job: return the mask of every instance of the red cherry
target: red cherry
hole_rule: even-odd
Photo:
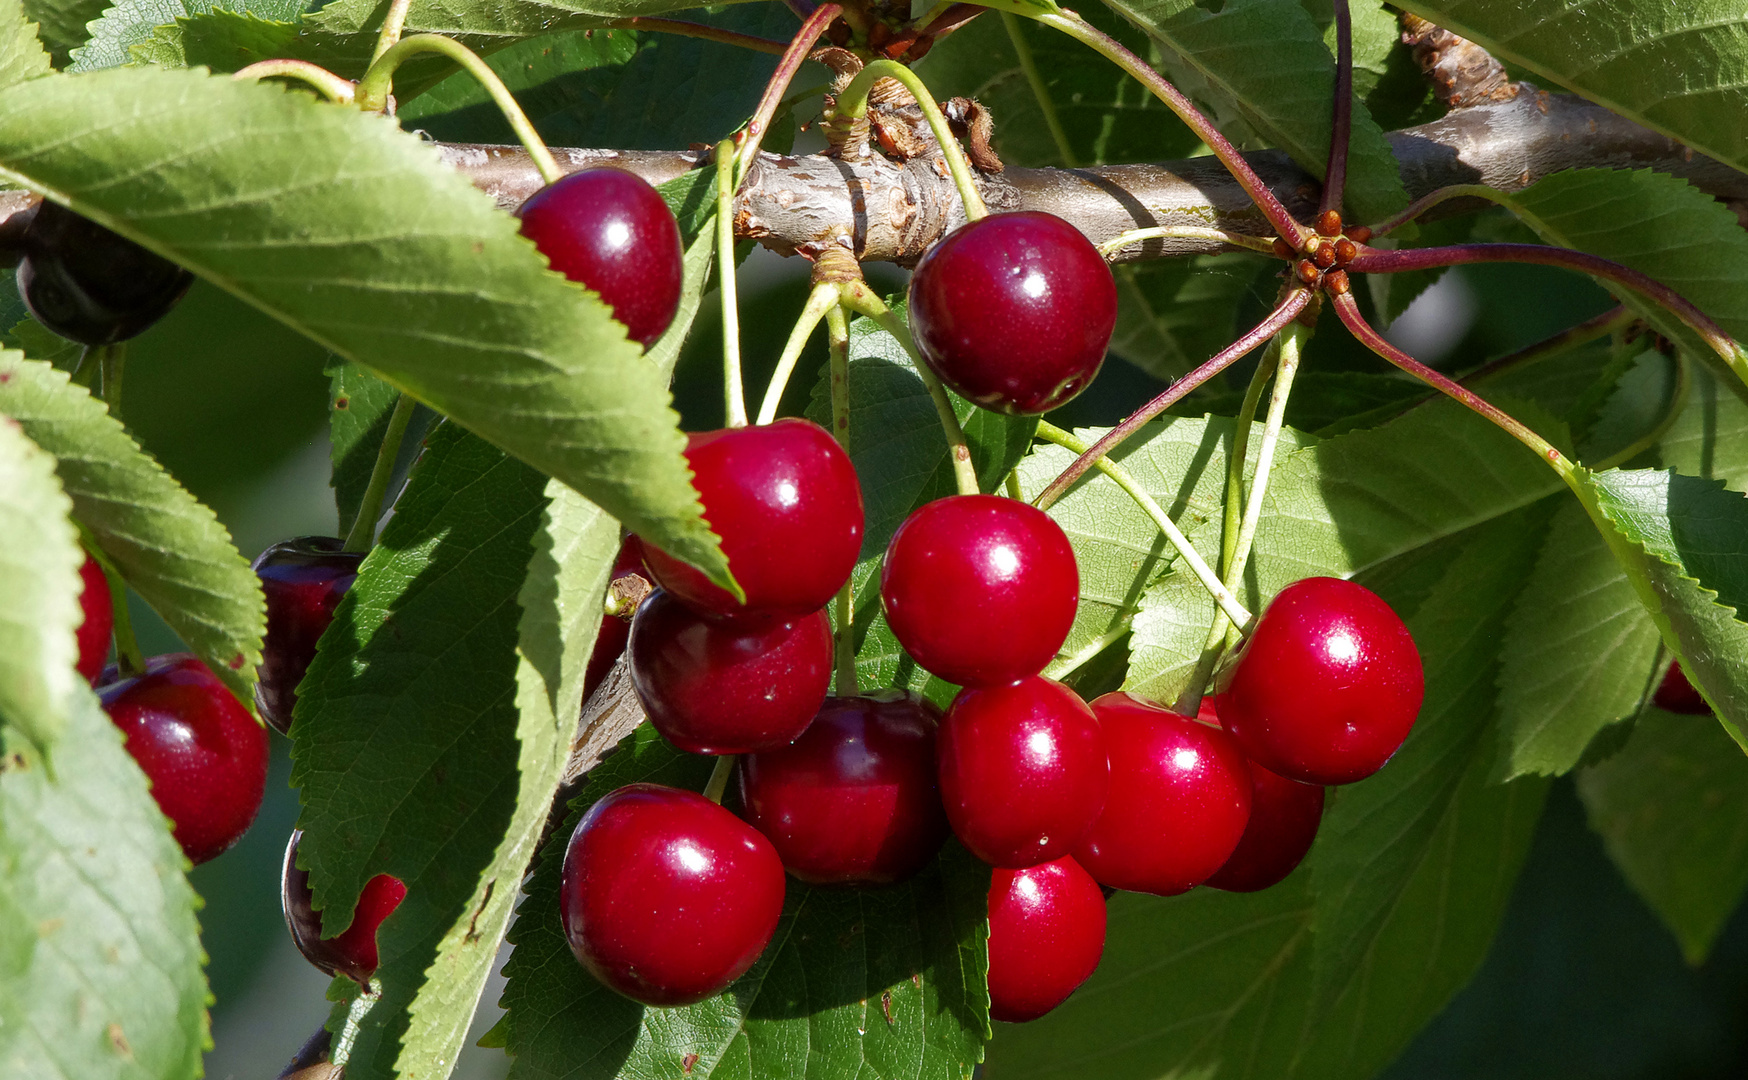
[[[344,551],[342,539],[310,535],[279,542],[267,548],[255,560],[252,567],[260,580],[267,604],[267,628],[254,698],[261,717],[282,734],[289,732],[299,685],[315,655],[318,641],[332,621],[337,605],[356,579],[364,553]]]
[[[909,323],[920,353],[940,378],[960,394],[983,407],[1011,413],[1038,414],[1059,407],[1082,391],[1099,371],[1115,324],[1118,297],[1111,272],[1095,247],[1070,223],[1047,213],[1030,211],[998,214],[961,226],[929,250],[917,265],[909,287]]]
[[[676,221],[658,192],[640,177],[619,169],[604,166],[570,174],[536,192],[517,209],[521,231],[545,255],[554,270],[598,293],[635,341],[647,348],[667,330],[677,310],[681,292],[683,251]]]
[[[1687,678],[1678,661],[1672,661],[1653,696],[1653,702],[1659,708],[1675,713],[1693,715],[1710,715],[1713,711],[1711,707]]]
[[[1284,778],[1251,761],[1249,769],[1253,785],[1250,814],[1237,848],[1223,866],[1204,883],[1210,887],[1233,892],[1253,892],[1268,888],[1282,880],[1301,863],[1316,837],[1325,803],[1325,788]],[[1219,727],[1217,695],[1204,696],[1197,720]]]
[[[696,1003],[719,993],[750,968],[773,936],[783,905],[785,885],[782,865],[769,841],[730,812],[692,792],[642,783],[619,788],[598,801],[582,818],[569,840],[562,871],[560,910],[569,944],[582,965],[609,988],[644,1004],[668,1006]]]
[[[225,851],[240,838],[255,818],[263,798],[268,760],[268,740],[263,728],[205,665],[190,654],[172,654],[149,659],[145,674],[98,688],[102,706],[124,734],[125,745],[152,784],[152,793],[189,860],[198,865]]]
[[[772,842],[786,869],[800,880],[815,884],[887,884],[910,878],[936,855],[949,830],[936,785],[935,749],[939,710],[923,700],[910,696],[892,700],[829,697],[800,738],[788,747],[747,755],[739,764],[738,779],[744,817]]]
[[[994,866],[1014,868],[1036,865],[1071,852],[1099,816],[1105,802],[1109,773],[1106,742],[1092,710],[1070,688],[1041,676],[1031,676],[1009,686],[963,689],[949,709],[939,735],[938,775],[942,799],[954,832],[971,852]]]
[[[1092,704],[1105,735],[1111,763],[1110,790],[1101,816],[1075,850],[1075,858],[1099,883],[1119,889],[1169,896],[1184,892],[1212,876],[1231,856],[1245,830],[1251,807],[1252,779],[1243,753],[1228,734],[1128,693],[1116,692],[1097,697]]]
[[[76,670],[89,682],[95,683],[101,673],[110,650],[114,616],[111,591],[102,568],[88,553],[80,570],[83,589],[81,596],[83,619],[76,633],[79,653]]]
[[[732,573],[747,595],[745,606],[696,570],[645,541],[645,562],[658,584],[698,611],[724,615],[755,613],[793,617],[813,613],[832,599],[848,578],[861,548],[864,517],[859,482],[848,455],[828,432],[805,419],[785,418],[771,424],[690,435],[686,454],[708,523],[720,539]]]
[[[308,871],[296,866],[296,855],[302,832],[294,831],[288,844],[282,871],[282,904],[286,923],[298,948],[310,963],[331,976],[343,974],[364,986],[379,965],[377,934],[381,925],[403,900],[408,889],[400,879],[386,874],[375,875],[363,886],[349,928],[335,937],[323,939],[320,916],[313,910]]]
[[[990,1011],[992,1019],[1008,1022],[1027,1022],[1053,1010],[1093,973],[1102,955],[1106,934],[1106,905],[1098,884],[1071,858],[1066,856],[1031,868],[994,870],[988,899],[989,931],[988,935]]]
[[[658,731],[676,747],[696,754],[736,754],[777,748],[793,741],[807,726],[830,690],[834,644],[829,620],[823,610],[790,622],[755,620],[712,620],[693,611],[659,589],[643,601],[633,621],[628,649],[631,679],[643,708]]]
[[[964,495],[932,501],[910,514],[894,533],[881,570],[881,595],[889,625],[901,645],[918,664],[946,681],[966,686],[1005,685],[1042,671],[1065,640],[1073,622],[1078,601],[1078,572],[1072,547],[1059,526],[1043,512],[1019,500],[986,495]]]
[[[586,669],[582,700],[587,702],[624,651],[630,635],[630,619],[612,615],[604,615]],[[624,540],[609,577],[610,582],[630,574],[648,574],[643,565],[642,547],[636,536],[628,536]]]
[[[1344,784],[1362,779],[1380,769],[1403,743],[1418,714],[1425,689],[1420,656],[1406,627],[1385,602],[1363,586],[1337,578],[1315,577],[1296,582],[1281,591],[1267,607],[1246,644],[1219,704],[1221,721],[1250,758],[1282,776],[1312,784]]]

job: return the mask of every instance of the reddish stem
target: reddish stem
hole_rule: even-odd
[[[1219,372],[1267,341],[1296,317],[1308,305],[1312,294],[1304,288],[1294,288],[1262,322],[1202,365],[1182,378],[1094,443],[1044,489],[1034,501],[1040,509],[1048,508],[1083,474],[1100,458],[1106,456],[1131,434]]]
[[[813,11],[803,23],[783,54],[747,127],[747,140],[740,153],[742,175],[755,164],[759,146],[794,76],[830,23],[843,12],[842,5],[826,2]]]
[[[610,25],[614,27],[657,32],[712,41],[775,55],[782,55],[787,49],[787,43],[688,21],[641,16],[613,21]]]
[[[1319,211],[1341,211],[1352,118],[1352,63],[1351,18],[1348,0],[1335,0],[1333,4],[1337,39],[1336,74],[1330,147]]]

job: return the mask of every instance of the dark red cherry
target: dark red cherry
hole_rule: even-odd
[[[253,821],[263,800],[268,760],[268,736],[251,714],[201,661],[189,654],[170,654],[149,659],[145,674],[112,683],[97,690],[105,711],[124,734],[125,745],[151,783],[153,795],[188,858],[196,865],[217,856],[237,841]]]
[[[641,603],[632,625],[628,648],[631,679],[641,704],[658,732],[680,749],[702,754],[736,754],[785,746],[802,733],[829,692],[834,644],[829,620],[823,609],[793,621],[712,619],[694,612],[660,589]]]
[[[349,928],[335,937],[323,939],[320,914],[313,910],[308,871],[296,866],[296,856],[302,832],[294,831],[287,848],[282,871],[282,904],[286,923],[298,948],[309,962],[330,976],[344,975],[365,986],[379,965],[377,934],[381,925],[403,900],[408,889],[400,879],[383,873],[373,877],[363,886]]]
[[[677,311],[681,290],[683,253],[677,222],[657,191],[640,177],[620,169],[601,167],[572,173],[534,193],[517,211],[521,232],[547,257],[552,269],[598,293],[628,331],[628,336],[647,348],[665,332]]]
[[[954,832],[971,852],[994,866],[1013,868],[1033,866],[1071,852],[1099,816],[1105,802],[1109,773],[1106,742],[1094,713],[1070,688],[1040,676],[1032,676],[1009,686],[963,689],[949,708],[938,738],[938,776],[942,799]]]
[[[1425,689],[1419,653],[1404,623],[1385,602],[1363,586],[1333,577],[1314,577],[1287,586],[1270,602],[1247,641],[1219,704],[1220,720],[1251,759],[1282,776],[1312,784],[1344,784],[1362,779],[1380,769],[1403,743],[1418,714]]]
[[[1710,715],[1713,711],[1711,707],[1686,677],[1678,661],[1672,661],[1653,696],[1655,706],[1670,712],[1692,715]]]
[[[859,485],[853,464],[834,438],[820,426],[798,418],[785,418],[770,424],[689,435],[686,454],[703,507],[704,518],[719,538],[732,573],[747,595],[744,606],[696,570],[645,541],[643,557],[657,584],[699,611],[725,615],[753,613],[795,617],[815,612],[833,598],[847,579],[861,549],[864,515]]]
[[[1110,787],[1101,816],[1075,850],[1075,858],[1100,883],[1117,889],[1173,896],[1204,882],[1229,859],[1242,837],[1251,808],[1252,780],[1245,757],[1230,735],[1214,727],[1199,723],[1132,694],[1118,692],[1100,696],[1091,704],[1104,732],[1110,760]]]
[[[193,281],[188,271],[104,227],[56,203],[43,200],[23,238],[25,254],[16,271],[17,289],[36,320],[58,335],[86,345],[106,345],[134,337],[154,324],[180,299]]]
[[[1055,1008],[1092,974],[1102,956],[1106,933],[1106,899],[1096,882],[1070,857],[1065,856],[1031,868],[994,870],[989,895],[988,979],[991,1018],[1009,1023],[1034,1020]]]
[[[1253,786],[1250,814],[1237,848],[1220,869],[1204,883],[1211,887],[1234,892],[1255,892],[1269,887],[1284,879],[1301,863],[1316,837],[1325,803],[1325,789],[1318,785],[1307,785],[1278,775],[1253,762],[1248,763]],[[1217,695],[1204,696],[1197,720],[1219,727]]]
[[[949,833],[937,788],[935,751],[939,710],[912,695],[892,700],[868,698],[828,698],[804,733],[791,745],[745,756],[739,764],[738,779],[744,817],[772,842],[786,869],[800,880],[815,884],[887,884],[910,878],[932,859]]]
[[[76,633],[79,655],[76,670],[89,682],[95,683],[101,673],[110,650],[114,618],[111,591],[105,574],[95,559],[87,554],[80,571],[83,588],[81,599],[83,619]]]
[[[938,376],[962,396],[986,408],[1021,414],[1043,413],[1064,404],[1088,386],[1101,366],[1115,323],[1118,297],[1112,274],[1095,247],[1072,224],[1044,212],[999,213],[959,227],[928,251],[916,267],[909,288],[909,322],[918,349]]]
[[[889,625],[901,645],[918,664],[946,681],[966,686],[991,686],[1011,683],[1044,670],[1066,638],[1075,617],[1079,580],[1073,549],[1060,527],[1043,512],[1019,500],[985,495],[964,495],[929,502],[908,516],[891,538],[881,571],[881,595]]]
[[[344,551],[342,539],[307,535],[277,543],[264,550],[252,564],[266,597],[267,626],[255,695],[260,716],[281,733],[289,733],[299,685],[315,655],[319,639],[330,624],[339,602],[355,581],[364,553]]]
[[[604,615],[586,669],[582,699],[586,702],[605,678],[626,647],[630,635],[631,619],[616,615]],[[628,536],[624,540],[610,574],[610,582],[631,574],[644,575],[648,573],[643,564],[642,548],[637,536]]]
[[[782,909],[785,887],[783,868],[769,841],[730,812],[693,792],[642,783],[619,788],[598,801],[582,818],[569,840],[562,871],[560,912],[569,944],[582,965],[608,987],[643,1004],[666,1006],[696,1003],[719,993],[749,969],[772,938]]]

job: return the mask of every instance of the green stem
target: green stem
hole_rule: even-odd
[[[393,0],[385,16],[371,60],[373,66],[391,48],[400,42],[411,0]]]
[[[1126,231],[1100,245],[1098,251],[1107,259],[1128,245],[1151,239],[1197,239],[1213,241],[1270,255],[1274,254],[1273,241],[1265,238],[1200,226],[1160,226]]]
[[[1010,470],[1005,480],[1005,493],[1010,498],[1021,501],[1026,501],[1021,488],[1017,466],[1014,470]]]
[[[1057,148],[1062,165],[1067,168],[1077,168],[1077,161],[1064,128],[1035,61],[1030,45],[1025,39],[1019,18],[1010,12],[1002,11],[1000,16],[1023,74],[1031,88],[1047,127]]]
[[[884,77],[900,82],[916,98],[940,146],[964,204],[967,221],[975,221],[988,215],[988,210],[978,191],[965,152],[952,132],[938,105],[920,78],[908,68],[894,61],[881,59],[870,62],[859,72],[838,96],[837,111],[850,119],[859,119],[866,115],[868,94],[877,79]]]
[[[850,448],[850,409],[848,377],[849,351],[848,320],[842,305],[835,303],[825,312],[830,360],[830,393],[834,436],[847,453]],[[846,579],[837,596],[837,616],[835,629],[836,695],[842,697],[859,695],[854,636],[854,598],[851,580]]]
[[[96,355],[100,362],[102,398],[107,404],[110,415],[121,421],[123,378],[128,345],[125,341],[102,346]]]
[[[1060,657],[1049,664],[1042,673],[1045,677],[1059,681],[1080,668],[1131,631],[1130,621],[1126,618],[1115,626],[1068,657]]]
[[[725,754],[717,757],[712,773],[702,794],[712,802],[720,804],[736,761],[736,755]]]
[[[725,427],[745,427],[748,422],[740,346],[732,206],[735,188],[734,171],[735,154],[733,140],[723,140],[717,144],[715,152],[717,175],[717,202],[715,215],[723,344],[725,412]]]
[[[101,346],[84,345],[81,350],[79,358],[74,364],[69,374],[71,384],[80,386],[91,392],[93,396],[101,400],[101,394],[96,391],[101,388],[97,383],[97,373],[101,365],[100,352]]]
[[[771,423],[776,419],[781,399],[807,341],[815,328],[828,312],[838,307],[840,288],[836,283],[822,282],[814,287],[790,335],[770,380],[755,423],[762,425]]]
[[[762,141],[772,124],[787,89],[819,38],[836,18],[845,12],[838,3],[824,3],[817,8],[805,20],[793,39],[784,46],[781,57],[747,126],[745,142],[737,156],[741,166],[734,180],[735,188],[756,162]]]
[[[250,64],[231,75],[234,81],[255,81],[265,78],[287,78],[300,81],[310,86],[334,103],[348,105],[355,101],[355,87],[353,83],[311,62],[291,59],[272,59]]]
[[[654,32],[715,42],[758,52],[782,56],[789,47],[789,43],[754,36],[694,22],[647,16],[633,16],[608,22],[609,27]]]
[[[1401,211],[1372,228],[1373,238],[1381,237],[1424,213],[1436,205],[1458,198],[1477,198],[1503,205],[1509,205],[1506,193],[1482,184],[1465,184],[1449,186],[1435,190],[1423,196]]]
[[[1244,505],[1244,468],[1248,453],[1248,444],[1254,420],[1263,392],[1279,361],[1280,339],[1277,335],[1265,349],[1249,384],[1238,415],[1235,419],[1233,443],[1228,459],[1227,482],[1223,521],[1221,566],[1223,574],[1228,573],[1235,559]]]
[[[349,529],[343,548],[346,552],[369,552],[374,542],[377,522],[381,515],[384,500],[404,436],[416,404],[408,394],[401,394],[392,411],[356,516]]]

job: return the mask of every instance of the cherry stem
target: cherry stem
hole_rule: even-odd
[[[100,397],[106,404],[110,415],[120,422],[122,411],[122,388],[128,344],[124,341],[96,347],[91,355],[97,362],[101,393]]]
[[[1047,91],[1045,82],[1037,66],[1029,43],[1025,40],[1020,19],[1010,12],[1002,11],[1000,16],[1022,72],[1029,85],[1057,149],[1062,167],[1071,168],[1079,167],[1067,134],[1057,113],[1054,101]]]
[[[1371,229],[1374,238],[1381,237],[1408,222],[1417,218],[1433,207],[1448,201],[1461,198],[1476,198],[1507,206],[1511,205],[1506,194],[1494,188],[1479,184],[1462,184],[1436,189],[1414,201],[1410,205]]]
[[[1098,247],[1100,254],[1108,260],[1124,248],[1150,239],[1188,239],[1209,240],[1277,257],[1271,239],[1200,226],[1161,226],[1130,230],[1119,234]]]
[[[670,35],[706,40],[768,54],[784,55],[789,47],[788,43],[741,33],[694,22],[645,16],[636,16],[609,22],[608,27],[663,33]]]
[[[830,393],[833,435],[847,454],[850,450],[849,353],[848,319],[842,304],[834,303],[825,313],[830,361]],[[859,691],[853,626],[854,600],[852,581],[847,578],[838,594],[835,626],[836,694],[841,697],[858,695]]]
[[[1334,0],[1333,7],[1337,41],[1336,69],[1330,146],[1320,203],[1320,211],[1341,211],[1352,122],[1352,42],[1351,17],[1348,0]]]
[[[312,87],[330,101],[344,105],[353,104],[355,96],[355,84],[318,65],[307,61],[288,59],[274,59],[252,63],[232,74],[234,81],[256,81],[266,78],[287,78],[300,81]]]
[[[1235,419],[1232,445],[1228,455],[1227,488],[1223,509],[1221,566],[1223,572],[1228,571],[1235,561],[1245,502],[1244,491],[1244,471],[1254,419],[1264,391],[1279,362],[1280,339],[1277,335],[1266,348],[1248,386],[1238,414]]]
[[[1107,455],[1126,438],[1209,379],[1271,338],[1302,311],[1310,301],[1311,293],[1303,288],[1295,288],[1286,295],[1270,315],[1244,335],[1202,365],[1186,375],[1103,436],[1047,486],[1034,500],[1034,505],[1046,510],[1099,458]]]
[[[384,500],[408,425],[416,405],[412,396],[403,393],[399,397],[389,417],[382,441],[357,512],[348,530],[343,546],[345,552],[368,552],[374,544],[377,524],[382,512]]]
[[[391,48],[400,42],[412,0],[393,0],[385,16],[371,60],[372,67]]]
[[[840,287],[834,282],[822,282],[815,285],[787,341],[769,382],[755,423],[761,425],[770,424],[776,419],[781,400],[802,352],[814,329],[829,311],[836,309],[839,303]]]
[[[735,154],[733,141],[726,139],[716,145],[717,195],[715,222],[718,253],[718,270],[723,342],[725,411],[725,426],[744,427],[748,423],[739,336],[734,229],[733,225],[734,171]]]
[[[1111,478],[1150,518],[1220,607],[1224,615],[1228,614],[1240,625],[1248,624],[1251,616],[1194,547],[1157,501],[1119,464],[1102,455],[1093,462],[1097,468]],[[1087,453],[1087,441],[1047,421],[1040,420],[1036,432],[1037,437],[1065,448],[1077,454]]]
[[[988,215],[988,210],[979,192],[966,155],[932,95],[919,77],[907,67],[894,61],[881,59],[870,62],[857,74],[838,96],[836,108],[840,115],[855,120],[866,116],[869,92],[880,77],[890,78],[902,84],[915,98],[940,146],[964,205],[967,221],[976,221]]]
[[[547,185],[556,182],[564,173],[518,103],[499,77],[482,58],[458,41],[437,34],[417,34],[393,44],[375,60],[359,83],[356,93],[356,104],[367,111],[381,111],[386,104],[395,70],[409,57],[423,53],[435,53],[454,61],[485,89],[506,119]]]
[[[1131,631],[1130,618],[1126,617],[1102,635],[1067,657],[1060,657],[1049,664],[1042,673],[1045,677],[1060,681],[1069,674],[1083,666]]]
[[[112,636],[115,644],[118,670],[122,677],[135,677],[145,672],[145,660],[132,627],[128,596],[128,586],[120,573],[85,525],[77,523],[83,548],[98,565],[105,578],[111,598],[112,616]]]
[[[705,798],[720,805],[736,761],[736,755],[725,754],[717,757],[710,777],[702,793]]]
[[[1189,99],[1144,61],[1113,38],[1094,27],[1074,12],[1065,10],[1036,16],[1036,20],[1062,32],[1099,52],[1142,84],[1178,116],[1208,147],[1227,169],[1280,236],[1297,248],[1311,232],[1292,217],[1280,201],[1212,122],[1197,109]]]
[[[785,48],[778,66],[769,79],[760,101],[747,125],[745,141],[738,156],[742,164],[736,182],[743,178],[756,161],[762,141],[769,129],[788,87],[818,40],[833,20],[843,13],[842,4],[826,3],[813,10]]]
[[[1631,324],[1638,317],[1623,306],[1618,305],[1606,312],[1517,351],[1489,362],[1457,380],[1460,384],[1469,385],[1481,382],[1516,368],[1533,364],[1608,335]]]

